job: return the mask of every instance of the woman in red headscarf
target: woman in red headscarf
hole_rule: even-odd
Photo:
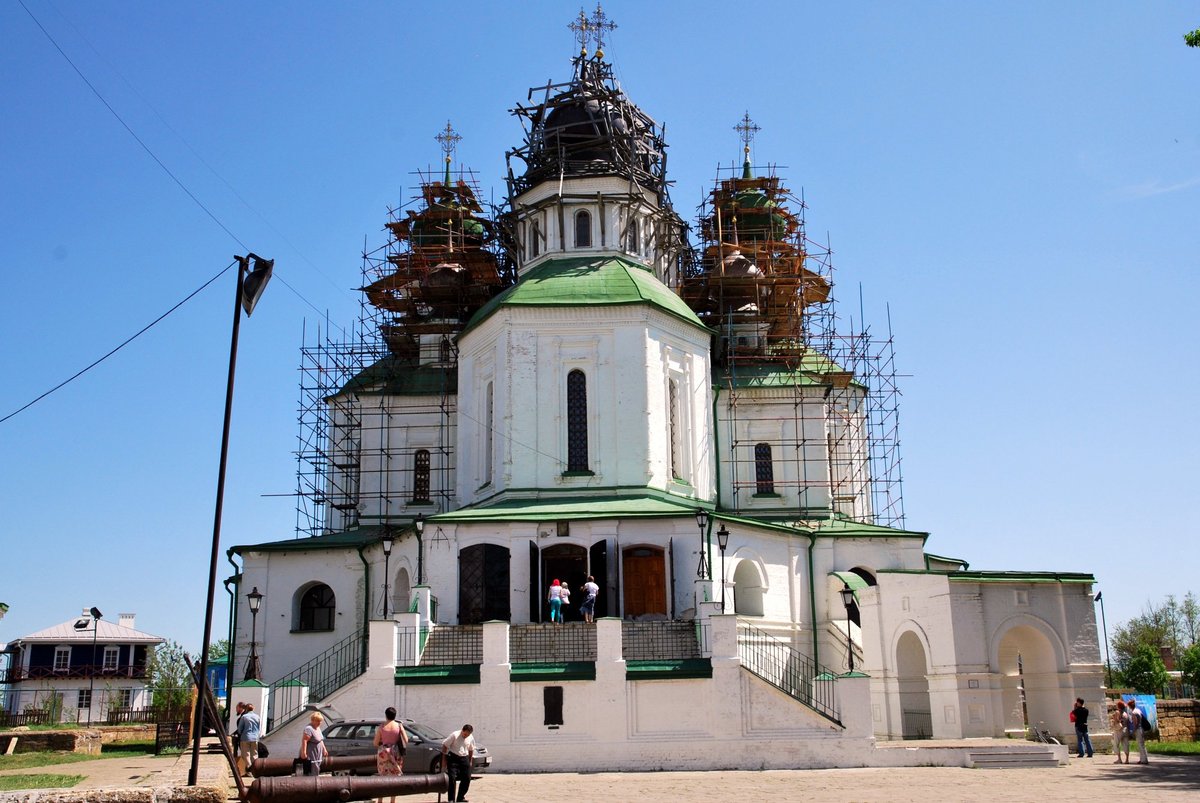
[[[548,596],[548,600],[550,608],[550,618],[551,622],[555,622],[562,623],[563,620],[561,610],[562,601],[561,592],[561,585],[559,579],[554,579],[549,590]]]

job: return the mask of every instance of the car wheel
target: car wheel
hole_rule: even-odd
[[[429,770],[429,774],[438,774],[442,772],[442,761],[440,756],[434,758],[431,762]]]

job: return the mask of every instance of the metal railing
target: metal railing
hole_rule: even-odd
[[[142,679],[147,677],[147,669],[144,665],[136,666],[106,666],[102,664],[80,664],[58,669],[49,666],[21,667],[12,667],[0,676],[0,683],[13,683],[33,679],[76,679],[80,678],[133,679]]]
[[[593,625],[581,623],[513,625],[509,630],[509,643],[510,661],[514,663],[529,663],[583,661],[595,662],[597,653],[596,630]]]
[[[159,755],[167,749],[183,750],[187,748],[190,724],[188,720],[176,720],[174,721],[161,721],[157,723],[156,730],[154,754]]]
[[[825,717],[840,725],[840,712],[837,705],[834,680],[837,674],[800,653],[789,644],[760,629],[744,623],[738,623],[738,653],[743,667],[763,680]]]
[[[110,725],[132,723],[155,723],[188,718],[188,711],[184,709],[173,709],[166,707],[149,707],[147,708],[116,708],[110,709],[106,712],[105,723]]]
[[[932,738],[932,716],[930,711],[924,711],[902,710],[902,734],[904,740],[923,740]]]
[[[622,622],[622,655],[625,660],[669,660],[698,658],[704,655],[704,644],[707,640],[708,623],[701,621],[653,621],[635,622]]]
[[[434,666],[483,664],[483,637],[481,625],[442,625],[429,630],[421,655],[420,666]]]
[[[355,632],[314,658],[270,684],[269,691],[272,709],[268,730],[277,729],[303,712],[308,702],[321,700],[365,672],[366,668],[366,637],[360,632]],[[306,702],[300,694],[289,694],[287,690],[302,686],[309,688]]]

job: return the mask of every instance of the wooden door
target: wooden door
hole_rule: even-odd
[[[623,586],[624,614],[626,618],[642,616],[646,614],[667,614],[664,553],[662,549],[647,547],[635,547],[624,550],[622,578]]]

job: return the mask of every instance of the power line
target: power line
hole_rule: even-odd
[[[211,284],[230,269],[236,263],[236,259],[183,299],[136,333],[108,352],[72,376],[41,394],[23,406],[0,419],[0,425],[73,381],[92,369],[160,322]]]

